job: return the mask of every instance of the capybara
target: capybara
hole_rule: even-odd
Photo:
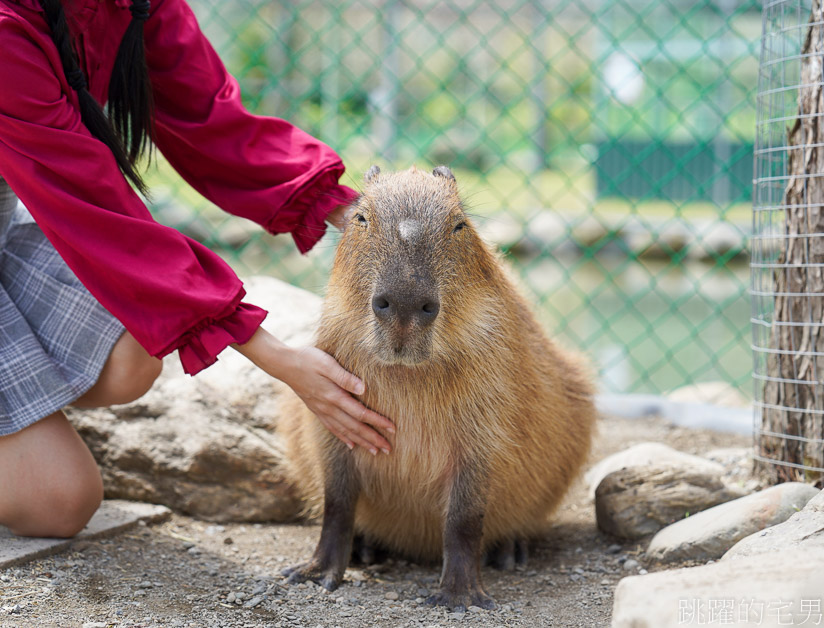
[[[446,167],[384,174],[374,165],[365,176],[362,194],[352,207],[336,254],[316,343],[367,384],[361,402],[395,422],[396,434],[386,435],[394,451],[374,456],[359,447],[352,451],[328,432],[299,400],[283,413],[279,429],[285,440],[288,472],[293,483],[323,520],[319,544],[310,561],[284,571],[291,583],[312,579],[331,591],[339,585],[351,556],[355,532],[367,542],[415,559],[443,559],[441,589],[427,602],[451,607],[496,606],[482,586],[480,571],[484,551],[498,566],[509,567],[523,556],[524,541],[546,531],[549,517],[586,459],[596,414],[589,375],[577,359],[561,351],[545,334],[509,279],[500,260],[481,239],[464,210],[453,173]]]

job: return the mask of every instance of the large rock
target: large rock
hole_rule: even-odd
[[[768,528],[744,538],[736,544],[723,556],[724,560],[737,558],[770,552],[782,552],[802,548],[808,550],[824,550],[824,491],[820,491],[801,511],[794,514],[785,522]]]
[[[602,530],[623,538],[634,539],[652,534],[674,522],[718,504],[738,498],[745,494],[741,489],[726,486],[723,475],[716,470],[709,472],[706,468],[689,465],[681,466],[663,463],[654,463],[646,466],[631,466],[609,473],[596,488],[595,503],[597,523]]]
[[[289,485],[284,482],[280,470],[282,447],[274,431],[278,418],[278,399],[285,387],[252,365],[239,353],[227,348],[217,363],[194,377],[183,374],[176,353],[164,359],[164,371],[152,390],[135,403],[101,410],[71,410],[68,415],[101,467],[107,497],[160,503],[184,513],[215,521],[283,521],[295,519],[302,508]],[[270,310],[263,326],[289,344],[309,344],[322,304],[317,296],[274,279],[258,277],[246,282],[247,301]]]
[[[711,508],[670,525],[657,533],[650,543],[647,553],[648,558],[664,562],[679,560],[706,560],[719,558],[738,541],[755,532],[784,521],[807,504],[819,491],[811,486],[801,483],[785,483],[764,490]]]
[[[590,496],[594,498],[597,487],[608,474],[626,468],[647,466],[653,464],[666,464],[709,474],[723,475],[725,471],[724,466],[701,457],[683,453],[661,443],[648,442],[639,444],[612,455],[602,460],[586,473],[585,477],[589,490]]]
[[[727,561],[692,568],[658,572],[647,575],[623,578],[616,589],[612,622],[613,628],[666,628],[688,625],[724,625],[769,627],[793,625],[821,625],[823,620],[821,603],[822,589],[821,566],[824,562],[824,550],[818,549],[805,551],[796,549]]]

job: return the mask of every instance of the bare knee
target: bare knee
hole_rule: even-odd
[[[21,507],[8,524],[9,529],[15,534],[22,536],[68,538],[74,536],[84,528],[101,504],[103,497],[103,489],[100,473],[84,478],[75,478],[75,481],[46,489],[36,503]]]
[[[115,345],[95,385],[73,404],[78,407],[100,407],[128,403],[139,398],[149,390],[162,371],[162,361],[149,355],[127,331]]]
[[[86,446],[62,413],[58,412],[14,434],[0,438],[0,476],[8,480],[0,491],[0,522],[17,534],[27,536],[70,537],[82,530],[99,506],[103,497],[102,479],[97,464]]]

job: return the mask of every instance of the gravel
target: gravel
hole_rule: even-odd
[[[342,586],[332,594],[313,584],[286,585],[279,573],[283,568],[306,559],[313,552],[320,528],[315,525],[228,524],[220,526],[177,515],[163,524],[137,527],[111,538],[74,544],[67,552],[0,571],[0,626],[11,628],[75,627],[90,628],[255,628],[383,626],[417,628],[448,626],[552,626],[568,628],[609,626],[614,588],[622,577],[639,573],[642,545],[622,545],[596,528],[593,509],[582,481],[575,486],[554,519],[550,533],[532,548],[528,568],[506,573],[484,568],[484,584],[499,606],[490,612],[473,606],[461,613],[426,605],[425,600],[438,586],[440,566],[392,559],[377,565],[348,568]],[[749,438],[671,427],[656,419],[611,419],[602,421],[594,453],[595,460],[642,441],[656,439],[693,454],[723,446],[747,446]]]

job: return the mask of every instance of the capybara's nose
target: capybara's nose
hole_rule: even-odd
[[[438,299],[432,295],[405,295],[385,291],[374,296],[372,300],[372,309],[378,319],[386,323],[396,322],[405,325],[411,322],[415,322],[422,326],[430,325],[437,316],[440,310],[440,305]]]

